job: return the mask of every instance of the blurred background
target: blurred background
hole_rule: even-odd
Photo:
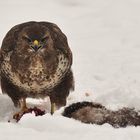
[[[55,23],[59,26],[66,35],[68,39],[69,45],[73,53],[73,64],[72,68],[74,72],[76,86],[75,88],[75,92],[71,94],[70,98],[74,100],[86,100],[86,99],[99,101],[108,106],[131,106],[140,107],[140,102],[139,104],[140,96],[140,0],[0,0],[0,42],[2,42],[3,38],[10,28],[17,24],[24,22],[31,21],[47,21]]]

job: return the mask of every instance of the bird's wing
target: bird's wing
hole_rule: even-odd
[[[8,52],[9,53],[14,49],[16,41],[15,36],[17,29],[18,31],[18,26],[16,26],[14,27],[8,31],[8,32],[5,36],[2,42],[2,45],[0,49],[0,79],[1,77],[1,65],[3,61],[5,56],[7,56]]]
[[[52,38],[53,39],[55,48],[61,51],[68,57],[71,64],[72,64],[72,53],[70,49],[68,44],[67,37],[65,35],[56,24],[47,22],[40,22],[41,25],[42,23],[42,25],[47,27],[49,30],[51,34]]]
[[[9,31],[4,38],[2,43],[1,50],[6,53],[13,50],[15,46],[16,41],[15,34],[16,36],[16,32],[18,28],[16,27],[14,27],[10,30]]]

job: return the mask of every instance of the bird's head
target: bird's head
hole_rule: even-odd
[[[41,58],[44,58],[48,60],[57,59],[59,54],[61,53],[65,55],[70,61],[72,64],[72,54],[70,49],[68,45],[67,38],[65,35],[56,24],[51,23],[47,22],[38,22],[32,21],[30,22],[23,23],[15,26],[7,33],[2,43],[2,50],[6,52],[10,52],[12,51],[14,52],[12,56],[14,57],[11,58],[16,59],[14,56],[17,56],[22,60],[24,60],[23,57],[28,59],[34,58],[34,56],[41,56]]]
[[[39,26],[38,24],[34,24],[31,26],[29,26],[23,29],[21,33],[19,33],[18,42],[20,43],[19,46],[23,48],[21,49],[28,50],[30,52],[34,53],[43,52],[48,50],[49,51],[53,49],[54,49],[53,46],[53,42],[49,29],[47,29],[47,28],[43,26]]]

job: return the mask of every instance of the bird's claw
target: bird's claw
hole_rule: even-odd
[[[29,113],[30,112],[28,108],[25,109],[18,112],[13,115],[13,119],[14,119],[18,122],[25,113]]]
[[[13,119],[14,119],[18,122],[22,117],[23,115],[27,113],[31,113],[34,112],[35,116],[41,116],[45,114],[45,110],[43,110],[43,111],[36,107],[32,108],[26,108],[25,110],[21,110],[21,111],[13,115]]]

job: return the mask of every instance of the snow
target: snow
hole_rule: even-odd
[[[68,102],[67,106],[72,103],[85,100],[94,101],[101,103],[110,109],[118,109],[124,106],[140,109],[140,38],[140,0],[86,0],[11,0],[0,0],[0,16],[1,20],[0,27],[0,42],[1,42],[8,30],[13,26],[20,23],[32,20],[42,21],[48,21],[56,23],[68,37],[69,44],[72,50],[74,58],[73,68],[76,86],[75,90],[68,98]],[[13,113],[17,111],[9,97],[5,95],[0,95],[0,140],[23,140],[32,139],[36,140],[41,139],[55,140],[64,139],[78,139],[85,140],[89,139],[106,140],[139,140],[140,134],[140,127],[129,127],[116,129],[107,124],[102,126],[87,124],[83,124],[80,122],[61,116],[62,108],[59,110],[52,116],[48,113],[44,116],[36,117],[32,114],[27,114],[21,119],[19,123],[12,122],[8,123],[7,121],[11,118]],[[28,105],[32,106],[37,104],[40,108],[44,108],[49,112],[50,107],[48,99],[43,100],[38,100],[28,99]]]

